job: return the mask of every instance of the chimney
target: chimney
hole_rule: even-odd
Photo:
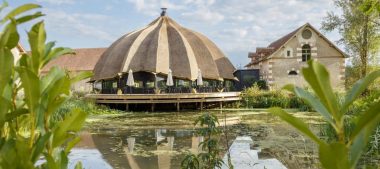
[[[161,11],[161,16],[166,16],[166,12],[167,8],[161,8],[162,12]]]

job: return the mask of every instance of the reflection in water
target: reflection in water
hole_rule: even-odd
[[[90,159],[84,158],[80,159],[86,163],[91,163],[91,161],[102,161],[110,166],[108,168],[120,168],[143,169],[149,168],[150,169],[162,169],[179,168],[180,162],[185,155],[184,150],[192,150],[194,145],[196,148],[199,144],[200,139],[196,139],[192,139],[194,131],[185,129],[181,130],[159,129],[148,129],[144,130],[140,130],[116,131],[112,132],[106,131],[99,134],[91,134],[88,132],[81,132],[82,141],[77,146],[72,153],[74,155],[81,155],[84,151],[75,151],[81,149],[86,149],[90,148],[99,152],[99,156],[94,156]],[[102,169],[106,168],[101,165],[97,166],[92,164],[90,168]],[[85,169],[89,167],[84,164]],[[197,143],[192,143],[193,140]]]
[[[201,149],[199,146],[200,143],[203,142],[204,138],[203,136],[197,136],[199,137],[193,136],[192,139],[192,144],[191,149],[190,151],[195,154],[198,154]]]
[[[162,134],[165,134],[166,133],[166,129],[157,129],[155,130],[156,134],[156,143],[163,141],[165,138]]]
[[[103,168],[130,169],[173,169],[180,168],[180,163],[188,151],[197,154],[201,151],[199,145],[205,138],[197,136],[192,125],[190,127],[176,126],[163,127],[163,125],[147,128],[136,128],[126,129],[114,127],[105,127],[100,124],[97,128],[89,129],[81,134],[82,140],[72,152],[69,160],[74,161],[71,157],[77,157],[74,159],[80,159],[86,168],[103,169]],[[266,113],[262,115],[251,111],[250,115],[234,115],[228,114],[230,121],[233,121],[233,125],[226,122],[230,131],[228,136],[230,143],[239,135],[249,135],[255,140],[255,144],[259,144],[261,148],[270,150],[269,153],[275,152],[279,150],[279,145],[289,144],[286,148],[286,154],[299,154],[299,146],[305,146],[310,143],[303,141],[301,142],[297,141],[298,137],[294,134],[294,130],[286,124],[282,125],[277,119]],[[169,119],[172,120],[172,114],[167,115],[158,114],[156,118],[156,123]],[[183,119],[192,120],[187,114],[178,116],[182,124],[185,120]],[[121,119],[116,119],[130,124],[127,115]],[[136,123],[142,123],[146,118],[136,117],[139,119],[132,122]],[[84,150],[92,151],[87,156]],[[225,141],[222,137],[221,143],[225,146]],[[132,117],[141,114],[131,114]],[[99,155],[94,155],[95,150]],[[115,119],[110,119],[110,125],[111,121],[115,121]],[[309,118],[308,122],[313,119],[315,118]],[[225,124],[222,120],[221,124]]]
[[[135,138],[133,137],[131,137],[127,139],[128,145],[128,153],[133,153],[133,151],[135,144]]]

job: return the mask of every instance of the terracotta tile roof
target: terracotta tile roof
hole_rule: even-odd
[[[76,54],[72,54],[64,55],[53,60],[49,63],[42,69],[42,73],[46,72],[52,68],[53,66],[57,66],[61,68],[63,68],[69,71],[92,71],[100,57],[107,48],[83,48],[79,49],[74,49],[74,50]]]
[[[274,48],[274,51],[276,51],[282,46],[290,39],[303,27],[304,27],[304,25],[300,27],[288,34],[275,41],[271,43],[268,47],[270,47]]]
[[[263,60],[270,56],[270,55],[276,51],[282,46],[298,32],[299,30],[300,29],[306,25],[304,25],[300,27],[286,35],[275,41],[271,43],[268,47],[264,47],[256,48],[256,52],[254,53],[249,53],[248,57],[253,59],[250,63],[245,66],[246,67],[248,67],[254,64],[258,63]]]

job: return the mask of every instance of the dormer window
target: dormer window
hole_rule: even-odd
[[[311,59],[311,49],[310,45],[306,44],[302,46],[302,62],[305,62]]]

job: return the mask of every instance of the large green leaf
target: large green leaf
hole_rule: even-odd
[[[80,161],[75,165],[75,169],[82,169],[83,167],[81,162]]]
[[[53,133],[53,140],[52,144],[53,148],[60,146],[64,143],[67,138],[71,137],[72,133],[70,132],[76,132],[80,130],[84,122],[87,115],[85,112],[81,111],[78,109],[74,109],[70,114],[66,116],[64,120],[58,123]]]
[[[380,123],[380,101],[375,101],[377,102],[372,103],[368,110],[363,113],[359,118],[358,123],[357,123],[354,131],[352,132],[351,139],[355,138],[357,134],[358,134],[364,130],[368,129],[369,128],[374,127],[379,123]],[[373,128],[372,129],[370,132],[374,131],[373,130]]]
[[[38,22],[38,23],[34,25],[30,31],[28,33],[28,38],[31,49],[31,63],[33,71],[34,72],[38,72],[38,70],[42,67],[41,62],[43,54],[44,54],[45,48],[46,34],[43,22]]]
[[[57,81],[61,79],[66,75],[64,71],[56,67],[53,67],[48,73],[48,74],[43,77],[41,81],[41,88],[42,94],[48,94],[51,88],[55,87]]]
[[[5,120],[7,121],[11,121],[20,116],[26,114],[30,113],[29,112],[28,110],[24,108],[19,108],[21,109],[16,109],[16,110],[10,113],[6,114]]]
[[[60,169],[64,169],[68,168],[68,164],[69,160],[66,153],[64,153],[66,152],[62,150],[60,153]]]
[[[4,124],[7,119],[6,116],[7,118],[8,112],[11,110],[12,104],[13,93],[12,84],[10,83],[7,84],[6,83],[2,92],[1,94],[0,92],[0,129],[2,128]]]
[[[323,144],[319,146],[319,153],[320,161],[325,169],[350,169],[350,165],[348,159],[348,151],[345,144],[341,143],[333,143],[329,144]]]
[[[32,20],[38,18],[42,16],[43,16],[45,15],[40,12],[36,12],[36,13],[29,15],[23,16],[19,18],[16,19],[17,24],[20,24],[31,21]]]
[[[323,116],[325,120],[331,124],[333,126],[335,126],[334,122],[331,115],[326,108],[320,101],[319,99],[318,99],[309,92],[303,89],[290,84],[285,86],[284,89],[286,89],[294,93],[299,97],[305,101],[310,105],[318,112]]]
[[[11,79],[13,69],[14,57],[10,50],[2,49],[0,49],[0,94],[1,96],[6,85]]]
[[[44,153],[45,159],[46,159],[46,163],[43,164],[43,168],[46,169],[60,169],[58,165],[55,160],[55,158],[51,155],[47,153]]]
[[[317,143],[321,145],[323,142],[311,131],[309,129],[307,124],[303,122],[299,119],[289,114],[280,108],[271,108],[267,111],[279,117],[286,122],[291,125],[304,134]]]
[[[58,47],[60,48],[56,48],[52,49],[48,52],[47,51],[44,57],[42,62],[42,66],[43,66],[47,63],[53,59],[66,54],[72,54],[74,53],[72,49],[68,48]]]
[[[1,23],[3,23],[9,20],[10,19],[15,17],[20,14],[33,9],[39,8],[42,6],[35,4],[25,4],[23,5],[18,7],[14,9],[5,16],[1,21]]]
[[[345,113],[346,111],[349,107],[360,94],[373,82],[378,78],[380,77],[380,70],[378,70],[373,72],[372,72],[362,79],[358,80],[347,93],[342,108],[342,113]]]
[[[370,137],[373,133],[375,128],[380,124],[380,101],[379,101],[372,103],[368,110],[363,113],[359,118],[358,122],[353,132],[352,132],[350,140],[352,141],[352,144],[350,149],[351,159],[351,160],[354,166],[355,165],[359,159],[368,142],[369,142]]]
[[[82,72],[81,72],[77,74],[72,78],[71,79],[71,83],[73,84],[82,80],[92,77],[93,73],[90,71],[84,71]]]
[[[67,145],[64,150],[66,154],[67,153],[68,154],[75,145],[81,141],[81,138],[79,137],[75,137],[74,139],[70,140],[67,144]]]
[[[17,30],[17,25],[13,19],[11,23],[10,23],[6,26],[4,36],[1,36],[8,39],[2,39],[2,45],[4,45],[8,47],[8,49],[12,49],[16,47],[18,45],[19,39],[20,38],[18,33]]]
[[[310,60],[308,63],[309,66],[307,68],[303,68],[302,71],[304,78],[315,92],[323,104],[336,120],[340,120],[342,118],[342,114],[339,114],[338,103],[335,94],[334,94],[331,86],[329,74],[326,68],[321,64],[320,63],[313,60]]]
[[[46,133],[38,138],[34,146],[33,145],[32,154],[31,160],[34,164],[38,159],[39,161],[40,156],[41,156],[44,149],[47,143],[50,138],[51,134],[52,133],[48,132]]]
[[[15,22],[15,21],[11,20],[13,21],[6,25],[0,37],[0,47],[6,47],[9,49],[3,49],[6,50],[13,49],[18,43],[19,39],[19,35],[17,31],[17,26]]]
[[[39,79],[36,74],[29,70],[24,67],[19,67],[16,69],[20,76],[22,87],[24,88],[25,100],[30,110],[31,111],[36,113],[39,102],[40,96],[40,83]]]

